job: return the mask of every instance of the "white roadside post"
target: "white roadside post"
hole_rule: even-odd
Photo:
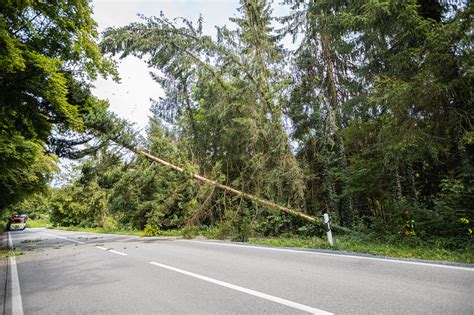
[[[328,241],[331,247],[332,245],[333,247],[333,242],[332,233],[329,222],[329,215],[328,213],[324,213],[323,215],[324,221],[324,226],[326,230],[327,234]]]

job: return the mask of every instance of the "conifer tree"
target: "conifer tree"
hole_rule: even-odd
[[[318,203],[317,199],[326,200],[326,204],[321,207],[323,211],[338,211],[341,224],[345,226],[352,226],[353,222],[352,198],[348,190],[347,160],[342,130],[345,126],[344,108],[348,103],[350,95],[354,93],[354,83],[350,75],[350,69],[353,62],[350,57],[351,45],[344,41],[345,34],[338,26],[338,16],[343,7],[336,2],[330,1],[310,1],[306,3],[295,1],[292,6],[292,14],[281,20],[287,24],[286,31],[296,37],[301,33],[302,39],[300,46],[296,52],[295,65],[294,71],[298,73],[290,102],[290,113],[295,123],[295,136],[304,141],[309,148],[304,149],[309,164],[313,166],[311,170],[311,178],[319,180],[319,184],[323,187],[318,197],[314,195],[311,204]],[[312,155],[307,153],[317,153]]]
[[[167,89],[167,97],[156,102],[154,108],[166,118],[173,118],[180,128],[180,132],[192,158],[199,162],[202,174],[209,173],[216,163],[220,163],[228,181],[234,186],[245,191],[261,195],[279,202],[300,204],[303,188],[301,171],[291,150],[283,123],[281,99],[287,82],[283,68],[283,56],[277,43],[277,38],[272,34],[270,8],[266,1],[242,1],[240,10],[241,17],[230,19],[237,24],[237,30],[231,31],[225,27],[218,29],[218,39],[214,42],[210,37],[202,35],[201,18],[195,27],[191,22],[184,20],[182,25],[174,24],[163,16],[145,19],[143,23],[137,23],[121,28],[107,30],[102,47],[109,52],[151,57],[146,62],[164,72],[164,77],[154,77]]]

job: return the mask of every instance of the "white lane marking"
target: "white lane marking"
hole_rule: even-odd
[[[59,236],[51,234],[40,232],[34,232],[36,233],[52,237],[66,240],[72,242],[80,244],[87,244],[84,242],[75,240]]]
[[[345,255],[333,253],[327,253],[311,251],[308,251],[293,249],[276,248],[259,246],[246,245],[211,242],[187,240],[181,240],[179,241],[206,244],[210,244],[220,246],[241,247],[249,249],[266,250],[271,251],[290,252],[299,253],[320,255],[329,256],[333,256],[345,258],[380,261],[382,262],[397,263],[404,264],[425,266],[441,268],[460,270],[469,271],[474,271],[474,268],[458,266],[447,265],[409,261],[400,260],[385,258],[368,257],[351,255]]]
[[[109,252],[120,255],[124,256],[128,256],[126,255],[128,254],[124,253],[118,251],[112,250],[108,250]]]
[[[106,251],[116,254],[124,256],[127,256],[127,254],[107,248],[100,246],[95,246],[96,248]]]
[[[11,310],[13,315],[23,315],[23,310],[21,293],[19,280],[18,275],[16,260],[15,256],[10,256],[9,259],[11,275],[11,286],[12,284],[11,292]],[[13,249],[13,244],[10,232],[8,232],[8,243],[10,248]]]
[[[51,234],[40,232],[36,232],[36,233],[48,236],[66,240],[72,242],[82,244],[88,244],[85,242],[79,241],[63,237]],[[124,256],[128,256],[126,255],[128,254],[124,253],[100,246],[95,246],[95,247],[112,253]]]
[[[177,268],[163,264],[155,262],[150,262],[150,264],[173,271],[193,277],[202,280],[219,285],[225,287],[241,292],[261,298],[290,307],[304,311],[314,314],[328,315],[333,314],[329,312],[298,303],[291,301],[253,290],[218,280],[201,275]]]

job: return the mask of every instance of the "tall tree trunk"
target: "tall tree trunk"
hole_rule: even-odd
[[[405,173],[405,179],[406,195],[409,200],[412,204],[416,204],[417,200],[417,196],[414,177],[413,170],[413,165],[411,161],[406,162]]]
[[[389,159],[388,171],[389,179],[390,190],[392,194],[394,204],[397,206],[401,206],[402,196],[402,192],[399,173],[399,169],[396,163],[393,159]]]
[[[334,70],[334,65],[333,54],[330,47],[328,37],[321,33],[321,41],[323,57],[326,66],[328,86],[327,87],[329,94],[331,111],[334,118],[330,119],[334,125],[331,128],[334,135],[335,148],[335,152],[338,167],[342,176],[336,180],[336,192],[339,197],[338,208],[341,219],[341,225],[347,227],[353,226],[354,220],[352,205],[352,198],[347,192],[348,185],[347,176],[347,164],[345,152],[344,143],[340,129],[342,125],[341,108],[337,95],[336,82]],[[322,11],[320,15],[325,15]]]

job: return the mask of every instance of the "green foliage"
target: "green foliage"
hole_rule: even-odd
[[[51,210],[50,203],[51,193],[49,189],[46,192],[41,194],[39,193],[28,196],[19,203],[16,204],[10,208],[13,212],[18,213],[24,213],[28,215],[28,218],[33,220],[47,218]]]
[[[44,148],[40,141],[28,140],[19,134],[13,137],[6,136],[9,133],[0,131],[0,209],[4,209],[13,204],[20,201],[27,196],[32,193],[46,190],[46,185],[50,178],[50,174],[57,169],[55,165],[57,159],[53,156],[44,153]]]
[[[338,18],[344,7],[329,1],[310,1],[306,2],[294,2],[291,9],[291,15],[280,20],[289,25],[284,28],[284,34],[289,34],[295,37],[299,35],[303,37],[294,57],[295,66],[293,70],[295,74],[288,106],[288,113],[295,125],[293,136],[301,142],[299,158],[307,165],[307,184],[310,188],[306,196],[307,203],[312,207],[314,212],[330,212],[338,216],[339,223],[344,226],[353,226],[352,196],[349,191],[346,146],[341,130],[347,120],[345,108],[356,100],[349,95],[362,92],[362,87],[349,72],[355,71],[355,61],[351,53],[354,45],[344,39],[344,33]]]
[[[414,211],[414,217],[418,223],[417,228],[419,236],[426,240],[434,236],[441,237],[455,237],[460,244],[472,237],[468,230],[470,227],[469,223],[473,220],[474,211],[470,189],[464,186],[460,180],[447,179],[442,182],[441,191],[435,199],[433,209],[425,209],[419,208]]]
[[[32,193],[44,190],[51,174],[55,169],[56,158],[46,150],[46,143],[53,143],[56,135],[72,131],[79,132],[85,131],[84,119],[87,114],[100,108],[104,110],[104,105],[91,95],[89,81],[99,75],[115,74],[114,64],[108,60],[103,58],[95,42],[97,38],[96,25],[91,16],[92,12],[90,4],[87,0],[61,1],[8,1],[0,3],[0,201],[1,211]]]
[[[153,224],[146,224],[144,230],[144,235],[147,236],[160,236],[160,231],[159,227]]]
[[[236,28],[218,27],[216,40],[202,33],[202,17],[195,23],[182,19],[172,20],[163,15],[105,31],[101,47],[106,53],[138,56],[158,71],[152,78],[165,89],[165,97],[152,101],[152,115],[145,139],[138,135],[129,123],[105,111],[106,104],[93,99],[88,91],[78,88],[78,79],[61,70],[65,65],[33,54],[18,55],[15,40],[4,39],[10,62],[0,62],[9,72],[34,66],[38,71],[51,73],[51,91],[46,95],[58,113],[58,126],[78,131],[88,129],[81,139],[52,142],[63,155],[90,155],[79,164],[80,176],[52,193],[48,208],[55,225],[113,229],[144,230],[147,235],[197,235],[245,241],[254,236],[300,236],[316,247],[325,247],[315,236],[325,236],[321,227],[246,202],[210,185],[196,182],[190,174],[200,174],[241,190],[316,216],[328,211],[334,223],[339,223],[337,235],[344,234],[335,248],[399,256],[444,259],[451,254],[464,261],[473,261],[464,251],[471,250],[474,195],[474,146],[472,126],[472,5],[466,4],[454,10],[440,2],[410,0],[334,1],[327,0],[289,1],[291,15],[278,19],[284,29],[273,31],[274,20],[267,0],[242,1],[237,15],[230,19]],[[11,156],[4,163],[39,161],[44,169],[52,164],[35,157],[43,146],[19,132],[20,138],[4,136],[2,150]],[[116,145],[136,151],[143,150],[183,168],[185,173],[177,173],[134,154],[122,155]],[[280,45],[283,34],[302,39],[295,51],[285,52]],[[79,153],[72,148],[85,143],[92,137],[99,139],[99,143]],[[5,169],[5,181],[19,178]],[[76,97],[64,99],[65,86]]]
[[[250,212],[247,206],[244,206],[239,210],[236,225],[237,234],[236,237],[232,240],[242,242],[248,241],[249,236],[251,232],[250,219]]]
[[[242,15],[231,20],[237,24],[238,31],[231,31],[226,28],[220,28],[217,42],[202,34],[201,18],[196,25],[184,19],[179,23],[171,21],[164,16],[143,19],[143,23],[134,23],[127,26],[106,31],[102,46],[106,52],[121,53],[122,57],[132,54],[146,58],[150,66],[160,69],[164,76],[153,78],[165,88],[167,97],[156,102],[152,110],[158,118],[163,118],[178,125],[182,131],[178,134],[187,150],[204,174],[211,172],[215,165],[220,165],[229,184],[239,188],[279,202],[301,204],[303,186],[302,173],[296,160],[290,149],[282,118],[282,97],[288,80],[283,68],[283,56],[270,27],[271,17],[269,7],[264,1],[243,1],[240,11]]]
[[[34,220],[29,218],[27,222],[27,228],[46,228],[50,226],[50,224],[49,219],[38,219]]]

